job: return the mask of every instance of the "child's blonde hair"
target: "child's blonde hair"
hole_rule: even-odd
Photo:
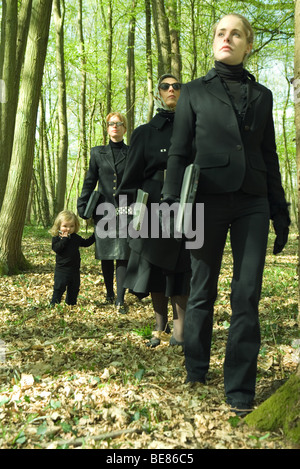
[[[60,229],[61,224],[63,220],[68,221],[74,221],[75,227],[74,232],[76,233],[79,231],[80,223],[78,218],[76,214],[71,211],[67,210],[62,210],[57,216],[52,227],[49,231],[49,233],[53,236],[57,236]]]

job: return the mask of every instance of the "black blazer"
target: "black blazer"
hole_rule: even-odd
[[[110,145],[92,147],[89,166],[83,185],[81,194],[77,201],[77,208],[79,216],[83,216],[89,198],[99,181],[99,189],[100,195],[98,203],[110,203],[117,207],[119,206],[118,199],[116,192],[119,185],[122,179],[125,167],[128,150],[128,146],[124,144],[121,150],[118,154],[117,161],[114,161],[114,157]],[[116,238],[99,238],[95,229],[96,243],[95,257],[98,259],[128,259],[130,250],[126,238],[119,238],[118,233]],[[96,227],[98,221],[104,216],[102,215],[94,215],[94,222]]]
[[[201,169],[198,192],[208,194],[226,193],[241,190],[251,194],[268,197],[271,208],[275,205],[286,203],[281,182],[272,113],[273,100],[271,91],[262,85],[255,82],[249,73],[248,82],[248,98],[247,107],[244,119],[240,128],[230,100],[214,68],[206,76],[183,85],[180,97],[177,105],[169,155],[166,181],[163,190],[164,194],[179,195],[183,173],[188,159],[194,150],[194,144],[196,150],[195,163],[199,164]]]
[[[83,185],[81,194],[77,202],[77,207],[79,215],[82,216],[84,212],[90,196],[99,181],[99,188],[100,196],[99,203],[106,202],[111,203],[118,207],[115,195],[116,195],[116,191],[122,179],[126,162],[127,153],[129,148],[125,143],[119,154],[118,161],[115,162],[110,145],[92,147],[91,152],[89,166]]]

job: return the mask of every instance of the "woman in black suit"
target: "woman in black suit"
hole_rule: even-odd
[[[156,323],[154,335],[147,345],[151,347],[155,347],[160,344],[159,331],[170,332],[168,321],[168,302],[170,297],[173,311],[173,334],[170,340],[170,345],[183,345],[183,328],[185,308],[189,291],[190,273],[190,264],[189,253],[184,249],[183,244],[173,239],[156,239],[140,238],[130,240],[131,251],[124,285],[141,298],[151,294]],[[154,94],[158,112],[149,123],[142,125],[135,129],[131,137],[129,153],[123,178],[117,193],[127,195],[131,203],[135,201],[138,187],[142,189],[149,194],[148,203],[149,215],[151,204],[160,202],[170,140],[172,132],[175,110],[181,86],[177,78],[170,74],[165,74],[160,79]],[[149,219],[149,225],[154,221]]]
[[[90,196],[98,183],[99,195],[98,205],[105,203],[111,204],[112,207],[118,207],[119,203],[116,192],[122,178],[127,157],[128,147],[124,142],[123,138],[126,132],[127,125],[125,116],[118,112],[113,112],[108,114],[106,118],[107,126],[107,131],[110,138],[108,145],[92,147],[89,166],[83,186],[82,191],[77,203],[78,214],[83,218],[85,209]],[[118,231],[116,236],[108,237],[100,237],[97,228],[97,223],[104,217],[95,211],[93,216],[96,229],[95,230],[96,240],[95,259],[101,259],[102,271],[107,293],[106,302],[111,304],[116,303],[117,311],[121,313],[126,313],[124,302],[124,298],[125,290],[123,284],[130,250],[127,241],[126,237],[118,237]],[[115,302],[115,297],[113,284],[114,276],[114,260],[116,260],[116,275],[117,297]],[[116,225],[118,228],[118,218]]]
[[[277,235],[274,247],[275,254],[281,251],[287,241],[290,219],[282,186],[275,140],[272,112],[272,92],[256,82],[253,76],[243,68],[243,61],[252,49],[253,31],[248,21],[240,15],[233,14],[224,16],[215,27],[213,46],[215,66],[207,75],[183,86],[177,107],[168,161],[166,182],[163,190],[165,198],[171,200],[178,195],[185,166],[192,151],[191,142],[195,143],[195,162],[201,167],[196,202],[204,204],[204,246],[200,249],[191,250],[192,275],[191,290],[186,311],[184,339],[187,382],[204,382],[209,366],[213,321],[213,309],[217,294],[217,285],[226,238],[229,230],[233,259],[233,274],[231,286],[231,299],[232,315],[224,365],[224,382],[227,401],[238,414],[252,407],[255,391],[257,360],[260,344],[260,334],[258,310],[269,228],[269,217],[273,220],[275,231]]]

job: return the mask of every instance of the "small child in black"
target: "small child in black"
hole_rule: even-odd
[[[52,248],[56,255],[56,262],[54,278],[54,286],[53,295],[50,304],[53,305],[61,302],[62,296],[67,289],[66,300],[66,304],[71,305],[76,305],[80,286],[80,265],[81,261],[79,248],[91,246],[95,242],[95,238],[94,234],[86,240],[76,233],[79,231],[79,221],[77,216],[71,211],[65,210],[59,213],[50,232],[53,236],[52,241]]]

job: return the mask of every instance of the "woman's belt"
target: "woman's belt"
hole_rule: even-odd
[[[116,216],[121,215],[133,215],[133,210],[131,206],[126,206],[122,207],[122,206],[120,207],[116,207]]]

